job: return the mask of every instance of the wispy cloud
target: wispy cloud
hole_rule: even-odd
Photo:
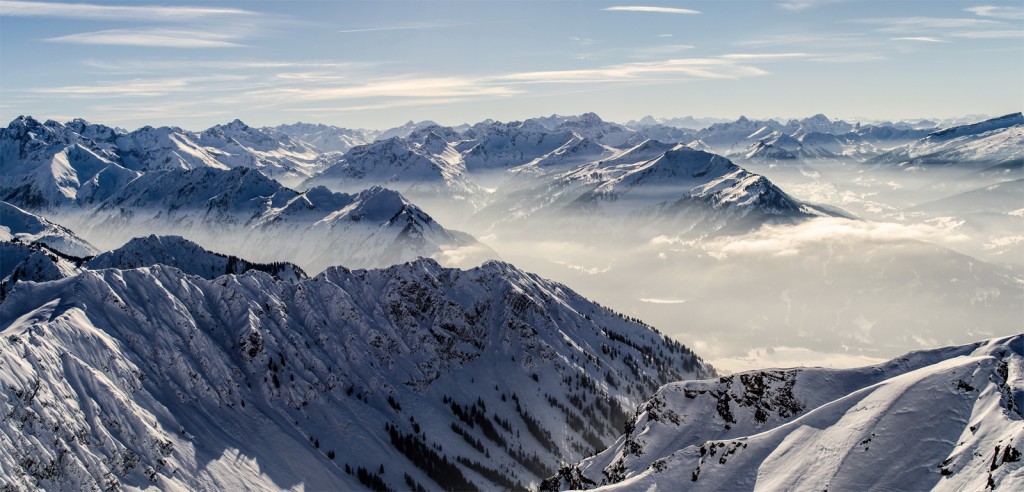
[[[951,33],[950,36],[962,38],[977,39],[990,39],[1013,38],[1019,38],[1024,37],[1024,30],[984,30],[982,31],[963,31]]]
[[[115,29],[66,35],[45,39],[48,41],[65,43],[95,45],[114,45],[152,47],[185,48],[219,48],[240,47],[244,45],[234,41],[240,36],[224,33],[213,32],[205,30],[166,29]]]
[[[915,16],[917,17],[874,18],[854,20],[850,22],[879,25],[878,31],[885,32],[914,32],[944,29],[962,29],[991,27],[1005,25],[1005,23],[986,19],[964,18],[947,18]]]
[[[949,43],[949,41],[941,39],[935,37],[921,36],[909,36],[905,37],[893,37],[888,39],[898,41],[924,42],[931,43]]]
[[[831,3],[836,3],[843,0],[791,0],[776,4],[781,8],[792,11],[799,11],[804,10],[821,5]]]
[[[334,107],[328,111],[358,111],[424,105],[437,105],[458,103],[477,99],[526,95],[537,92],[529,87],[537,85],[585,85],[615,83],[658,83],[699,79],[734,79],[764,75],[769,73],[758,67],[747,64],[742,60],[715,57],[711,58],[677,58],[665,60],[608,65],[585,69],[517,72],[477,76],[454,76],[438,77],[409,74],[401,77],[370,79],[348,78],[327,70],[303,71],[288,71],[276,74],[271,80],[254,75],[246,82],[251,88],[238,96],[263,103],[301,107],[311,105]],[[353,83],[348,80],[364,80],[360,83]]]
[[[337,106],[331,107],[321,107],[319,106],[314,109],[306,108],[287,108],[283,111],[304,113],[308,118],[308,115],[320,113],[359,112],[386,109],[438,106],[458,103],[469,100],[465,98],[423,98],[421,99],[405,99],[385,101],[376,103]]]
[[[347,77],[333,72],[315,71],[308,71],[304,72],[288,72],[276,73],[275,78],[288,81],[315,82],[333,82],[347,79]]]
[[[248,60],[233,58],[191,58],[167,59],[133,58],[114,61],[94,59],[86,59],[81,62],[83,66],[103,71],[108,74],[141,74],[164,73],[171,71],[178,73],[191,71],[204,72],[211,70],[234,71],[291,70],[348,71],[369,68],[382,65],[378,62],[339,62],[292,60]]]
[[[965,11],[973,13],[978,16],[1008,19],[1016,19],[1014,20],[1024,19],[1024,8],[1018,7],[985,5],[983,6],[979,6],[964,8]]]
[[[685,299],[670,299],[648,298],[640,298],[640,302],[655,304],[681,304],[689,301]]]
[[[383,79],[362,84],[321,87],[301,87],[277,88],[249,93],[253,96],[264,97],[276,97],[292,100],[308,100],[356,99],[381,97],[400,98],[439,98],[462,97],[505,96],[522,92],[516,89],[491,83],[487,79],[459,77],[411,77],[395,79]]]
[[[385,31],[408,30],[426,30],[453,27],[468,24],[419,24],[415,25],[409,25],[389,26],[362,28],[339,30],[338,33],[359,33]]]
[[[575,36],[569,38],[573,43],[578,46],[589,46],[597,43],[597,41],[590,38],[586,38]]]
[[[762,60],[804,58],[811,56],[810,54],[796,52],[794,53],[739,53],[720,55],[721,58],[732,60]]]
[[[888,59],[883,55],[875,53],[842,53],[840,54],[836,54],[817,57],[808,59],[808,61],[814,62],[831,63],[843,64],[850,63],[862,63],[879,61]]]
[[[637,80],[645,77],[673,75],[704,79],[730,79],[763,75],[768,72],[756,67],[738,64],[728,59],[716,58],[682,58],[648,62],[642,62],[611,65],[588,69],[523,72],[498,77],[498,79],[514,82],[531,84],[542,83],[595,83]]]
[[[141,20],[182,21],[221,16],[255,15],[250,11],[233,8],[144,6],[122,6],[100,5],[85,3],[37,2],[29,1],[13,1],[1,0],[0,5],[0,15],[24,17],[50,17],[110,20]]]
[[[51,2],[16,1],[0,0],[0,15],[8,17],[29,17],[74,19],[102,23],[104,30],[71,33],[49,37],[46,41],[76,44],[179,48],[231,48],[244,46],[242,40],[254,36],[275,21],[258,12],[234,8],[187,6],[163,6],[149,5],[133,6]],[[131,24],[127,27],[110,28],[110,24],[117,22]]]
[[[210,82],[228,82],[235,84],[248,78],[244,76],[216,75],[211,76],[138,79],[121,80],[101,82],[89,85],[74,85],[31,89],[28,93],[58,95],[68,97],[111,98],[136,97],[161,97],[172,93],[195,92],[207,92],[216,90],[217,86]]]
[[[801,45],[811,47],[834,46],[851,46],[861,44],[865,35],[861,33],[831,33],[827,34],[817,33],[791,33],[765,36],[739,41],[735,44],[742,46],[753,46],[760,47]]]
[[[676,53],[693,49],[694,45],[676,44],[671,45],[664,45],[638,48],[634,50],[630,56],[633,58],[645,59],[654,58],[663,58],[666,56],[670,56]]]
[[[601,9],[604,11],[617,11],[640,12],[657,13],[680,14],[700,14],[700,11],[691,9],[650,6],[614,6]]]

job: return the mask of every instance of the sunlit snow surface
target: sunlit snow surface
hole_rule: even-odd
[[[625,435],[607,450],[576,465],[564,468],[548,487],[596,488],[600,490],[869,490],[1019,490],[1024,484],[1024,464],[1021,453],[1024,425],[1021,404],[1024,399],[1024,335],[967,345],[913,353],[876,366],[843,370],[817,369],[763,370],[740,373],[717,380],[680,382],[667,385],[639,409]]]

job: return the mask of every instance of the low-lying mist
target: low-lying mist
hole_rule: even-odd
[[[304,229],[244,227],[230,224],[212,228],[204,222],[171,221],[142,215],[121,217],[121,222],[71,214],[54,217],[100,248],[113,249],[133,237],[156,233],[182,235],[212,250],[260,262],[290,261],[312,274],[337,263],[351,268],[375,267],[411,259],[424,251],[446,266],[469,268],[487,259],[499,259],[557,281],[610,308],[641,319],[682,342],[723,371],[735,371],[768,366],[818,365],[844,367],[885,360],[914,349],[959,344],[1020,331],[1024,300],[1024,205],[1014,200],[1020,184],[1020,169],[971,171],[951,166],[909,169],[836,162],[806,164],[745,164],[764,174],[798,200],[840,208],[859,218],[824,217],[809,219],[767,215],[741,215],[703,208],[679,209],[655,208],[610,215],[580,207],[548,207],[539,212],[512,207],[530,205],[512,194],[483,206],[454,198],[446,201],[433,192],[408,196],[446,230],[463,230],[479,240],[441,241],[430,248],[372,232],[373,224],[352,225],[350,233],[306,223]],[[558,189],[548,199],[559,200]]]
[[[596,301],[646,321],[689,346],[719,368],[732,372],[756,367],[805,365],[852,366],[887,359],[913,349],[961,343],[1018,331],[1024,300],[1022,269],[986,263],[925,241],[942,237],[944,230],[916,225],[880,224],[837,218],[821,218],[794,225],[767,226],[746,234],[693,240],[660,235],[643,244],[616,241],[615,233],[600,243],[532,239],[528,230],[484,237],[508,262],[564,283]]]

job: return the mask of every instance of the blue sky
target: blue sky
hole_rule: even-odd
[[[595,111],[606,119],[622,121],[643,116],[800,117],[822,112],[832,117],[891,119],[1010,113],[1024,108],[1024,9],[1021,1],[912,0],[644,1],[356,1],[56,2],[0,0],[0,117],[6,122],[20,114],[64,120],[76,117],[131,129],[147,124],[201,129],[237,118],[258,126],[308,120],[350,127],[381,128],[426,118],[447,124]]]

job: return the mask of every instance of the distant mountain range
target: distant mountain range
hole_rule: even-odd
[[[649,234],[693,232],[697,235],[743,231],[768,223],[791,222],[822,215],[846,215],[842,211],[799,201],[770,181],[712,153],[731,154],[739,162],[802,162],[844,160],[904,167],[952,162],[997,165],[1024,157],[1024,118],[1018,113],[978,123],[939,130],[852,124],[820,115],[784,122],[741,119],[675,135],[675,141],[652,140],[645,132],[665,132],[656,125],[623,126],[589,113],[577,116],[554,116],[507,123],[488,121],[456,129],[423,121],[380,133],[301,123],[257,130],[237,120],[196,133],[174,128],[144,128],[130,133],[77,120],[64,124],[19,117],[0,133],[5,172],[0,182],[0,198],[30,211],[51,211],[88,238],[105,238],[108,249],[136,235],[135,231],[186,236],[213,247],[202,232],[218,226],[244,246],[228,252],[259,261],[293,261],[312,271],[337,263],[373,267],[457,249],[477,260],[496,256],[469,236],[444,228],[437,222],[483,231],[513,227],[535,227],[572,235],[641,221]],[[283,243],[284,256],[262,254],[269,240]],[[304,192],[294,192],[263,175],[299,182]],[[410,199],[382,190],[363,191],[377,186],[395,190]],[[284,235],[306,239],[281,242]],[[348,238],[341,244],[328,238]]]
[[[689,349],[635,318],[596,304],[563,285],[497,260],[495,250],[453,227],[470,227],[483,239],[521,241],[537,258],[570,244],[604,261],[617,254],[614,273],[572,265],[583,289],[615,281],[617,293],[657,307],[667,324],[711,331],[741,319],[720,341],[754,337],[765,351],[814,338],[815,347],[888,350],[892,344],[937,344],[960,326],[992,338],[1021,306],[1019,268],[980,261],[924,241],[900,225],[848,220],[845,211],[804,200],[748,167],[820,176],[813,164],[850,175],[858,185],[879,176],[915,175],[951,168],[967,183],[899,212],[979,229],[1024,220],[1020,200],[1024,119],[1020,113],[938,129],[932,122],[856,124],[817,115],[801,120],[644,119],[619,125],[589,113],[447,127],[423,120],[380,132],[301,123],[256,129],[237,120],[199,132],[166,127],[127,131],[77,120],[65,123],[20,117],[0,132],[0,386],[0,467],[4,489],[178,489],[445,490],[545,488],[690,489],[1023,488],[1024,339],[1019,336],[919,352],[868,368],[762,370],[723,376]],[[1024,244],[1013,234],[992,239],[993,249],[1009,258]],[[942,189],[944,174],[924,185]],[[695,295],[663,297],[670,289]]]

